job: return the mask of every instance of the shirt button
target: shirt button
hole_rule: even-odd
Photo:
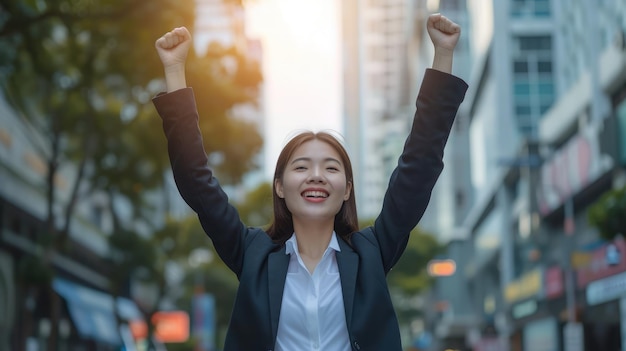
[[[360,346],[358,342],[356,340],[355,342],[354,340],[353,345],[356,350],[360,350]]]

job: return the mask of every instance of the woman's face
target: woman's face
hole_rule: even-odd
[[[314,139],[304,143],[297,148],[289,160],[283,173],[282,180],[276,180],[275,188],[278,196],[285,199],[286,205],[291,213],[294,220],[334,220],[335,215],[339,212],[344,201],[349,199],[352,184],[346,180],[346,174],[344,166],[338,153],[328,143]]]

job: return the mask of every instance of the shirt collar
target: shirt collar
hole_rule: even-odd
[[[286,242],[286,254],[289,255],[295,253],[299,256],[298,246],[296,236],[294,232],[291,237]],[[335,251],[340,252],[341,251],[336,234],[333,230],[333,232],[328,247],[326,250],[331,249]]]

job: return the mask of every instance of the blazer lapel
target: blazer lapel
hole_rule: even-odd
[[[280,310],[282,302],[283,294],[290,257],[290,255],[287,255],[284,246],[276,252],[270,253],[268,260],[268,282],[271,325],[272,337],[274,341],[276,340]]]
[[[354,299],[355,288],[356,284],[358,269],[358,256],[350,246],[342,240],[338,240],[341,251],[336,253],[336,257],[339,271],[343,297],[347,328],[350,330]]]

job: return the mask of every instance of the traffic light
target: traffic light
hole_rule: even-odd
[[[428,262],[427,269],[429,275],[433,277],[441,277],[450,276],[454,274],[456,270],[456,264],[454,260],[450,259],[436,259]]]

